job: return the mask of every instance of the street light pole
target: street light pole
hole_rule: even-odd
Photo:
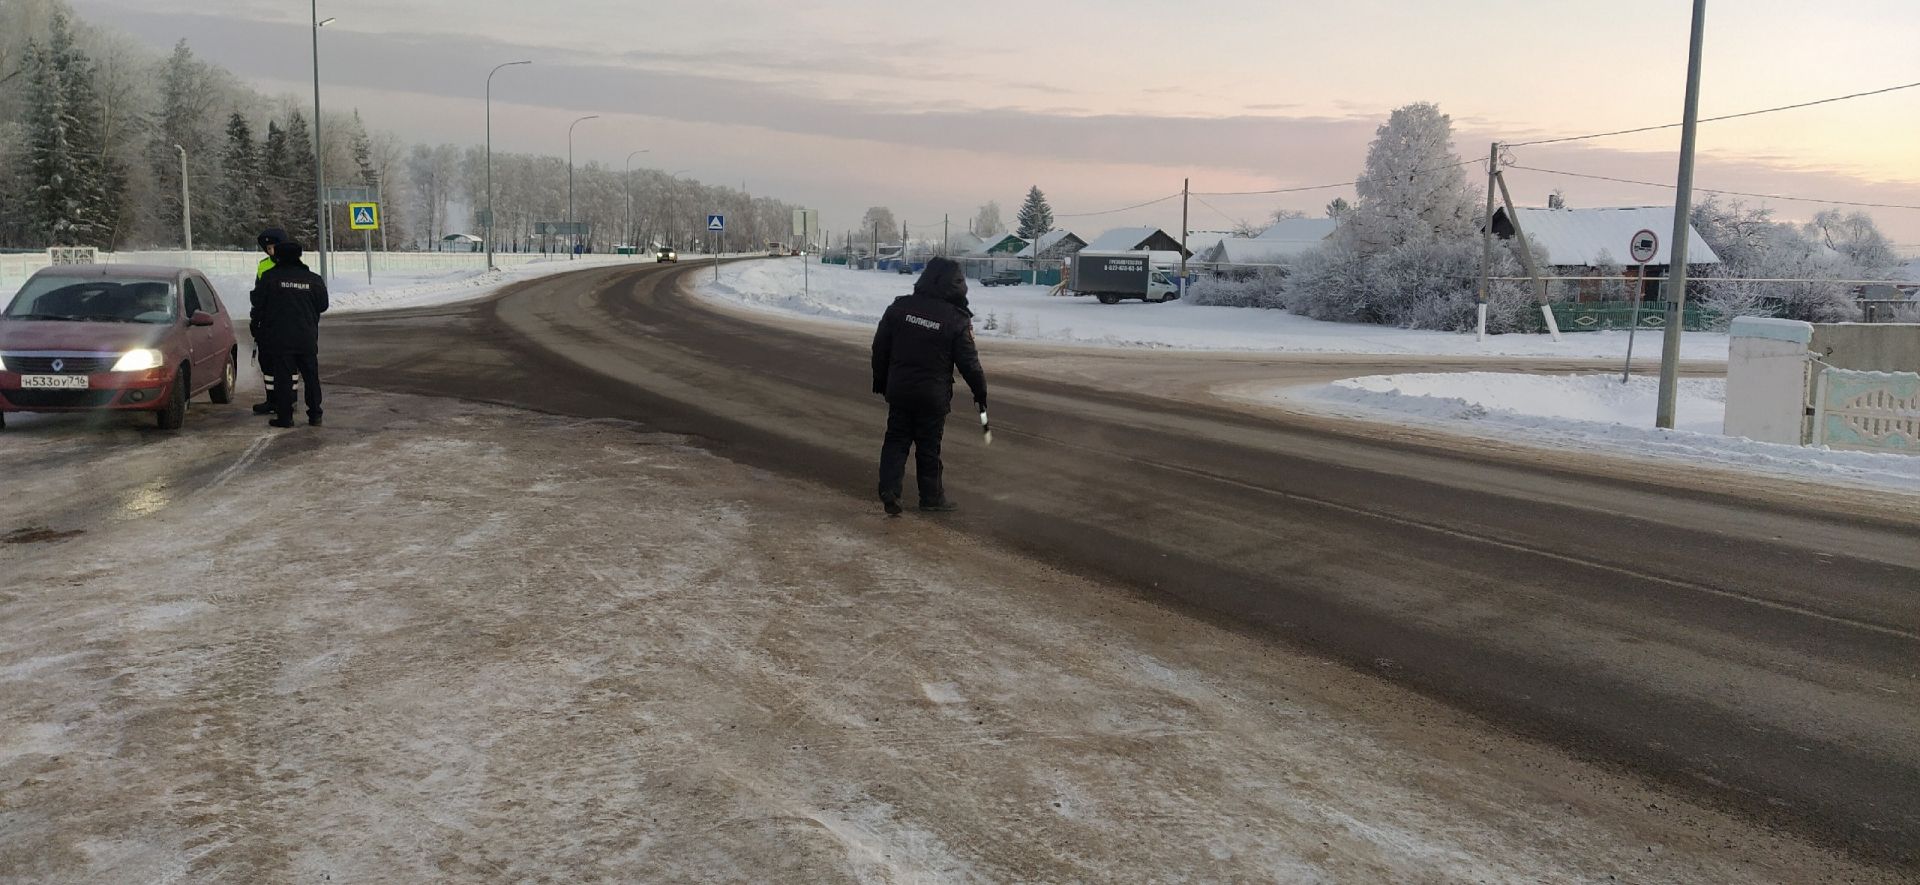
[[[573,195],[574,179],[574,129],[579,123],[598,118],[599,115],[588,115],[575,120],[569,127],[568,138],[569,147],[568,160],[568,201],[567,219],[569,236],[573,238],[568,250],[569,261],[574,260],[574,253],[579,244],[579,240],[574,220],[574,199]]]
[[[1670,244],[1669,267],[1663,348],[1656,414],[1656,427],[1670,429],[1675,426],[1677,397],[1677,370],[1683,330],[1686,293],[1688,249],[1691,231],[1689,219],[1693,184],[1706,0],[1694,0],[1687,84],[1683,115],[1683,128],[1676,193],[1673,239]]]
[[[491,173],[491,85],[494,74],[506,66],[529,65],[532,61],[515,61],[495,66],[489,73],[486,83],[486,146],[485,150],[486,184],[486,221],[484,233],[487,242],[486,265],[488,270],[496,269],[494,254],[494,231],[495,225],[493,199],[494,192]]]
[[[628,246],[633,247],[636,257],[638,253],[637,246],[631,242],[632,237],[631,212],[631,162],[634,156],[651,152],[646,149],[641,149],[629,153],[626,159],[626,167],[623,180],[625,209],[624,227],[622,233],[622,238]]]
[[[314,113],[313,128],[314,170],[316,193],[316,241],[314,245],[319,258],[319,272],[324,279],[329,271],[329,259],[325,241],[329,221],[325,197],[320,96],[320,71],[318,51],[318,30],[335,19],[319,20],[317,14],[317,0],[310,0],[310,9],[312,28],[312,46]]]
[[[191,208],[187,152],[183,146],[175,145],[181,159],[182,223],[187,265],[191,266],[193,262],[193,241],[191,223]]]

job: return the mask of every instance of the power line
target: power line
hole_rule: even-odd
[[[1181,196],[1179,191],[1164,197],[1125,207],[1094,212],[1072,213],[1055,213],[1053,217],[1060,218],[1089,217],[1119,213],[1157,204]]]
[[[1700,119],[1700,123],[1722,121],[1803,108],[1920,87],[1920,81],[1888,87],[1775,107]],[[1560,137],[1505,144],[1506,147],[1520,147],[1558,143],[1655,131],[1680,127],[1682,123],[1665,124],[1581,135]]]
[[[1281,194],[1353,187],[1358,185],[1400,176],[1392,175],[1323,184],[1300,186],[1263,190],[1234,192],[1196,192],[1194,196],[1237,196]],[[1439,172],[1484,162],[1476,158],[1427,169],[1416,169],[1410,174],[1415,176]]]
[[[1880,203],[1824,199],[1786,195],[1722,190],[1695,187],[1697,192],[1729,196],[1740,196],[1763,199],[1833,205],[1860,207],[1920,210],[1920,205]],[[1538,172],[1548,174],[1675,190],[1676,184],[1654,182],[1550,169],[1507,163],[1504,168]]]
[[[1245,219],[1236,219],[1214,206],[1198,195],[1194,195],[1193,198],[1223,218],[1233,224],[1243,224]]]

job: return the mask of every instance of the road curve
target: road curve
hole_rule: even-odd
[[[1279,413],[1260,414],[1063,379],[1032,350],[987,346],[997,442],[981,447],[966,415],[957,416],[946,447],[951,487],[965,508],[951,520],[967,532],[1257,635],[1294,645],[1455,704],[1504,729],[1552,743],[1895,868],[1920,871],[1920,521],[1909,512],[1786,499],[1699,484],[1681,488],[1500,451],[1467,451]],[[491,302],[329,320],[323,345],[330,378],[345,385],[475,399],[588,417],[617,417],[696,437],[723,457],[870,496],[884,407],[868,392],[867,359],[856,335],[809,333],[707,306],[678,288],[690,269],[641,266],[590,270],[513,286]]]

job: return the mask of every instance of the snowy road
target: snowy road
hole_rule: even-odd
[[[1597,771],[1367,677],[1182,617],[924,522],[876,520],[864,502],[720,460],[675,437],[629,425],[339,388],[325,432],[269,433],[238,410],[196,409],[192,432],[166,437],[131,424],[41,418],[4,439],[5,453],[31,470],[0,506],[0,525],[45,530],[4,545],[0,678],[0,880],[69,882],[208,881],[1147,881],[1177,870],[1218,880],[1539,882],[1560,879],[1783,881],[1833,862],[1817,850],[1759,840],[1741,822]]]
[[[998,440],[988,451],[957,430],[948,449],[958,518],[885,521],[867,495],[880,408],[866,393],[861,336],[718,312],[674,288],[683,270],[621,267],[526,283],[497,301],[330,322],[325,359],[337,386],[325,430],[266,435],[254,417],[198,408],[181,436],[69,419],[24,421],[0,438],[11,493],[0,502],[0,620],[0,867],[36,880],[431,880],[1141,881],[1168,877],[1300,881],[1904,881],[1920,866],[1920,705],[1915,698],[1919,516],[1895,502],[1831,501],[1791,483],[1729,481],[1656,465],[1637,478],[1604,475],[1618,463],[1559,459],[1411,432],[1370,438],[1340,423],[1204,404],[1219,382],[1281,374],[1309,380],[1461,367],[1446,361],[1064,352],[1006,342],[989,346]],[[447,395],[541,409],[545,415],[408,394]]]

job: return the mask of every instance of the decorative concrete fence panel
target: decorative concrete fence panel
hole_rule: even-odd
[[[1920,373],[1879,372],[1826,368],[1820,373],[1815,402],[1813,443],[1834,448],[1897,452],[1920,455]]]

